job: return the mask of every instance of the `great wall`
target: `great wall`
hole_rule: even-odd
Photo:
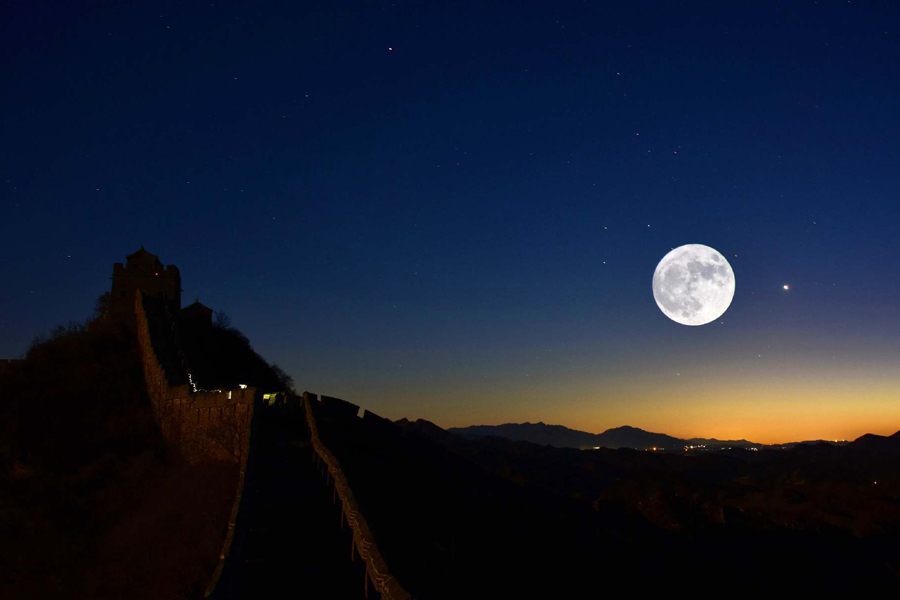
[[[251,589],[255,595],[268,585],[276,593],[282,583],[280,578],[293,576],[301,565],[319,564],[308,573],[318,581],[306,580],[307,591],[317,589],[334,597],[369,597],[370,590],[384,599],[401,600],[412,598],[391,572],[340,462],[320,438],[320,415],[357,419],[373,428],[390,422],[366,410],[359,418],[359,407],[343,400],[304,392],[302,396],[265,393],[253,387],[207,391],[198,389],[180,346],[177,311],[180,307],[180,275],[173,265],[161,271],[157,258],[142,249],[129,257],[129,266],[115,265],[111,314],[132,326],[140,349],[145,385],[158,424],[167,442],[190,462],[227,461],[240,465],[239,482],[219,562],[204,596],[219,599],[243,598]],[[308,555],[287,557],[276,549],[289,547],[296,554],[293,537],[318,532],[321,547],[334,547],[330,553],[319,547],[300,545]],[[332,507],[339,507],[339,523],[327,524],[328,488]],[[260,520],[271,519],[273,500],[285,514],[279,521],[260,526]],[[362,583],[352,584],[354,565],[357,557],[364,567]],[[338,557],[337,547],[343,545],[345,532],[350,534],[349,556]],[[133,312],[122,309],[125,299],[133,293]],[[254,539],[262,532],[276,532],[261,544]],[[286,571],[282,562],[287,558],[296,559]],[[298,503],[284,502],[294,494]],[[255,554],[269,552],[269,560]],[[346,573],[344,577],[329,576],[336,572]],[[168,282],[158,279],[161,272],[168,278]]]
[[[125,362],[135,402],[143,401],[142,386],[165,443],[200,469],[188,468],[189,476],[207,469],[228,473],[213,493],[218,506],[201,499],[194,511],[211,517],[204,546],[192,543],[201,538],[183,525],[186,513],[178,506],[164,519],[188,530],[186,545],[203,555],[193,581],[203,581],[186,596],[228,600],[296,595],[309,598],[533,598],[584,597],[582,590],[610,579],[685,586],[715,571],[723,514],[736,521],[737,535],[757,535],[752,517],[767,528],[785,514],[782,490],[795,487],[796,465],[805,465],[810,451],[828,453],[828,467],[878,476],[878,491],[885,489],[883,474],[895,471],[898,437],[863,436],[849,454],[801,446],[782,470],[773,470],[773,513],[745,516],[740,495],[728,509],[709,510],[722,492],[706,478],[727,459],[722,481],[735,482],[758,476],[757,462],[744,467],[730,457],[710,456],[715,462],[626,450],[584,452],[495,438],[474,443],[425,421],[390,420],[338,398],[282,391],[293,386],[249,385],[265,379],[215,378],[197,367],[197,346],[191,346],[191,325],[212,326],[212,311],[198,303],[180,309],[180,275],[175,267],[162,268],[157,258],[142,249],[114,271],[113,301],[107,314],[130,330],[139,350],[140,368],[130,352]],[[761,556],[771,568],[794,569],[795,548],[802,548],[807,573],[822,573],[822,565],[853,565],[877,589],[895,575],[873,569],[851,549],[834,545],[815,555],[821,540],[805,537],[781,554],[769,554],[780,538],[737,538],[747,544],[738,567],[719,576],[723,585],[754,571]],[[697,499],[686,505],[678,488],[667,498],[659,480],[678,482]],[[673,536],[672,524],[698,526],[698,540]],[[896,514],[893,503],[870,512],[886,523]],[[0,361],[0,373],[21,370],[27,361]],[[870,547],[883,555],[898,546],[889,538]],[[160,439],[142,408],[155,450]],[[832,512],[822,510],[821,522],[832,526]],[[756,507],[762,487],[747,492]],[[746,493],[743,481],[728,493]],[[120,328],[103,326],[123,341]],[[247,381],[248,385],[220,385],[224,381]],[[97,376],[108,375],[102,362]],[[214,327],[226,331],[224,318]],[[136,544],[144,561],[145,545]],[[821,492],[830,495],[832,480]],[[170,453],[158,452],[169,464]]]

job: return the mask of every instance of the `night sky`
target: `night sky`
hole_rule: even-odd
[[[321,2],[26,2],[3,2],[0,23],[0,357],[19,357],[35,335],[91,314],[96,297],[109,288],[112,266],[143,245],[182,273],[185,305],[196,299],[228,314],[261,354],[293,375],[298,390],[343,397],[390,418],[426,418],[444,427],[539,420],[594,432],[625,424],[676,435],[779,441],[850,438],[900,429],[900,5],[890,1],[700,2]],[[735,299],[720,321],[696,328],[666,319],[654,302],[650,282],[657,263],[673,246],[706,243],[728,257],[736,276]]]

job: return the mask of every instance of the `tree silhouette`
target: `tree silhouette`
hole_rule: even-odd
[[[215,311],[214,316],[214,326],[222,329],[227,330],[231,329],[231,320],[229,316],[223,311]]]
[[[100,318],[109,314],[111,299],[111,293],[108,291],[102,294],[96,299],[94,311],[94,318]]]

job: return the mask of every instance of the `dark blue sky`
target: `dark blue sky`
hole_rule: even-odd
[[[117,263],[141,245],[181,268],[185,297],[226,311],[262,354],[293,374],[300,389],[341,396],[393,418],[424,416],[444,426],[539,419],[594,431],[625,423],[675,434],[738,436],[770,441],[791,437],[847,436],[900,426],[899,384],[900,130],[900,7],[895,2],[791,2],[453,3],[234,3],[6,2],[0,20],[0,216],[0,356],[19,356],[34,336],[61,322],[86,318]],[[656,264],[672,246],[705,243],[725,254],[736,272],[736,298],[720,324],[689,328],[668,321],[654,304],[649,284]]]

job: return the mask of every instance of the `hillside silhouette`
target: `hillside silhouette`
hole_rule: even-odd
[[[623,449],[575,450],[491,437],[468,439],[449,433],[428,422],[401,420],[394,444],[409,444],[411,453],[434,464],[428,472],[439,473],[438,465],[462,458],[497,479],[516,485],[522,495],[548,493],[559,502],[573,502],[569,515],[582,515],[578,532],[603,524],[592,547],[594,552],[613,539],[610,551],[619,559],[615,573],[640,577],[663,594],[673,585],[701,585],[703,590],[740,583],[743,590],[759,592],[785,591],[882,590],[900,583],[900,498],[900,433],[889,437],[866,435],[848,446],[799,445],[790,450],[754,452],[738,449],[690,456]],[[554,566],[560,544],[537,537],[526,544],[528,549]],[[437,497],[453,493],[437,480],[433,492]],[[433,442],[432,449],[407,440],[410,435]],[[530,527],[544,517],[532,510],[525,522]],[[579,576],[561,567],[562,579]],[[574,506],[593,510],[591,519]],[[509,565],[508,578],[520,571]],[[577,533],[565,544],[576,544]],[[607,559],[596,555],[600,565]]]
[[[198,386],[205,389],[230,389],[245,385],[274,392],[291,390],[294,382],[281,368],[274,364],[270,364],[254,350],[248,338],[230,324],[230,319],[223,315],[210,325],[201,321],[184,320],[180,323],[179,333],[187,364]]]
[[[576,450],[492,437],[466,439],[424,420],[391,422],[366,412],[360,419],[354,406],[323,405],[315,409],[323,442],[336,454],[392,572],[416,598],[493,598],[584,597],[602,593],[621,582],[640,582],[641,593],[662,594],[689,587],[701,591],[739,588],[746,593],[872,593],[896,586],[900,578],[900,477],[895,467],[900,437],[866,436],[844,447],[825,444],[799,445],[789,450],[751,451],[735,448],[694,455],[616,449]]]

